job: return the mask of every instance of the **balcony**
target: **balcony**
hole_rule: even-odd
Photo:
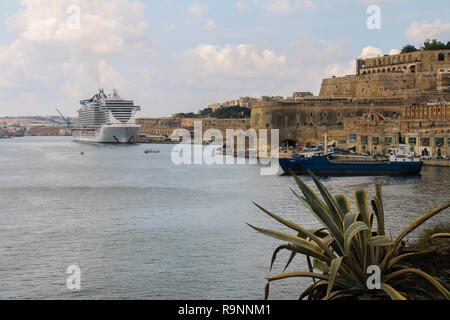
[[[367,69],[376,68],[392,66],[405,65],[413,63],[417,63],[422,61],[419,59],[415,59],[415,60],[403,62],[399,62],[388,64],[384,64],[372,66],[367,67],[365,66],[360,67],[360,70]]]

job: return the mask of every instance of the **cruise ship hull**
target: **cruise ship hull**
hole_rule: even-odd
[[[334,161],[330,160],[325,156],[317,156],[319,157],[307,158],[303,157],[282,159],[279,160],[281,166],[285,174],[289,174],[293,173],[297,175],[302,175],[307,174],[308,170],[312,171],[315,175],[336,176],[367,176],[390,175],[416,175],[420,174],[422,167],[422,162],[409,162],[371,161]]]
[[[141,126],[137,125],[132,125],[128,124],[124,125],[116,124],[118,125],[103,125],[100,129],[94,130],[78,130],[73,132],[74,141],[80,142],[99,143],[126,144],[134,143],[140,131]]]

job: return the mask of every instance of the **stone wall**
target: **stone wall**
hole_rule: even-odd
[[[66,134],[66,129],[64,129],[56,127],[33,127],[28,130],[28,134],[35,135],[57,136],[62,136]]]
[[[354,75],[343,77],[323,79],[323,80],[320,92],[320,96],[350,96],[356,98],[393,97],[405,97],[408,91],[406,90],[415,89],[418,83],[416,74],[406,73],[381,73],[383,74],[360,75]],[[436,77],[432,78],[425,78],[423,75],[424,80],[420,83],[420,89],[425,90],[436,87],[437,82]]]
[[[170,137],[174,130],[181,127],[181,119],[173,118],[140,118],[136,120],[137,124],[141,125],[141,135],[158,136],[165,136]]]
[[[202,122],[202,129],[203,133],[210,129],[217,129],[221,131],[224,138],[226,137],[226,129],[232,129],[234,130],[239,129],[248,130],[250,127],[250,119],[227,119],[205,118],[141,118],[137,119],[137,123],[141,125],[141,135],[158,136],[162,135],[165,136],[170,137],[176,129],[185,129],[193,133],[195,122]]]
[[[396,119],[401,118],[402,104],[381,103],[381,101],[362,102],[344,102],[340,101],[335,103],[310,105],[295,103],[262,103],[252,108],[251,127],[255,129],[279,129],[281,143],[287,140],[292,140],[299,143],[312,142],[323,142],[323,133],[328,132],[330,140],[336,140],[340,141],[349,139],[351,134],[355,134],[358,128],[360,119],[375,111],[383,118]]]

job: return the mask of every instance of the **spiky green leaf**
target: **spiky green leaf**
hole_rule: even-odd
[[[289,234],[271,230],[258,228],[251,225],[248,225],[253,229],[265,235],[284,241],[291,243],[296,245],[295,250],[303,254],[309,255],[318,259],[322,260],[326,262],[330,262],[332,260],[326,256],[315,250],[316,246],[312,243],[308,241],[298,237]]]
[[[437,280],[433,277],[426,273],[421,270],[413,268],[406,268],[408,269],[403,269],[389,274],[385,277],[384,281],[387,282],[397,277],[410,273],[419,275],[429,281],[442,295],[446,300],[450,300],[450,292]]]
[[[259,209],[279,222],[293,230],[297,231],[302,238],[309,238],[321,247],[330,258],[334,258],[335,254],[330,250],[328,246],[326,246],[322,240],[312,232],[304,228],[293,222],[286,219],[282,218],[275,214],[265,209],[256,203],[254,203]]]
[[[270,268],[270,271],[272,271],[273,266],[276,260],[277,256],[280,251],[284,249],[287,250],[291,250],[292,247],[288,244],[289,245],[282,245],[276,248],[272,256]]]
[[[390,246],[393,244],[393,241],[387,238],[386,236],[381,235],[379,236],[371,237],[368,242],[369,245],[375,246],[379,246],[383,247]]]
[[[344,251],[347,256],[350,255],[350,250],[352,241],[356,234],[365,230],[369,230],[368,226],[363,222],[361,221],[357,221],[348,227],[349,228],[345,231],[344,238]]]
[[[326,299],[328,299],[331,293],[334,286],[335,280],[339,270],[343,257],[341,257],[334,259],[331,263],[330,271],[329,274],[329,278],[326,296]]]
[[[341,231],[330,216],[326,209],[319,205],[314,201],[309,201],[305,198],[301,196],[293,190],[291,189],[295,196],[304,203],[304,204],[322,225],[327,228],[330,233],[334,238],[341,251],[343,251],[343,239]]]
[[[326,275],[316,273],[306,272],[302,272],[298,271],[296,272],[292,272],[280,274],[266,279],[270,282],[289,278],[298,277],[303,277],[314,278],[328,281],[329,277]]]
[[[351,212],[349,201],[346,195],[342,193],[335,195],[334,198],[344,216],[350,212]]]
[[[429,239],[440,238],[450,238],[450,233],[435,233],[437,234],[433,234]]]
[[[367,190],[363,189],[359,189],[361,190],[355,190],[355,203],[356,201],[357,208],[361,216],[363,222],[368,226],[370,226],[370,218],[367,201]]]
[[[338,204],[335,199],[328,191],[314,174],[308,169],[308,173],[312,179],[321,194],[323,199],[328,209],[328,213],[340,230],[344,229],[343,228],[343,221],[345,213],[341,210]]]
[[[386,283],[382,283],[381,286],[381,291],[382,289],[385,293],[389,295],[389,297],[393,300],[406,300],[406,298],[393,288],[387,284]]]
[[[394,242],[392,246],[387,253],[383,260],[382,264],[382,268],[386,267],[390,260],[395,250],[400,243],[408,234],[416,229],[426,221],[433,217],[439,213],[450,207],[450,202],[448,202],[422,215],[416,219],[406,228],[398,235]]]

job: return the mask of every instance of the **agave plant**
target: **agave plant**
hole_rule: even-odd
[[[386,235],[381,185],[377,184],[375,188],[375,196],[371,201],[369,210],[367,191],[363,189],[354,191],[357,212],[351,212],[349,201],[345,194],[339,194],[332,196],[317,178],[309,171],[310,175],[321,195],[322,199],[297,176],[293,175],[303,195],[303,196],[291,189],[294,194],[312,213],[324,228],[317,230],[308,230],[293,222],[274,214],[255,203],[258,208],[282,224],[295,231],[296,235],[249,226],[263,234],[287,242],[276,249],[272,257],[271,270],[279,252],[286,249],[292,253],[283,273],[298,253],[306,256],[309,270],[284,273],[268,278],[265,296],[268,300],[270,283],[278,280],[297,277],[311,278],[314,282],[301,294],[300,299],[314,300],[319,299],[329,300],[340,299],[389,299],[399,300],[414,299],[419,297],[427,299],[450,299],[449,289],[436,278],[405,262],[405,258],[430,252],[427,250],[402,250],[404,237],[426,221],[450,206],[450,201],[434,209],[416,219],[392,241]],[[367,284],[375,265],[380,275],[380,281],[375,289]],[[440,234],[434,237],[447,236]],[[376,219],[376,228],[373,226]],[[428,285],[424,286],[425,281]]]

